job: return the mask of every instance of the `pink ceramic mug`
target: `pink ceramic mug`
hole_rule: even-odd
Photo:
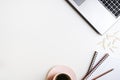
[[[68,74],[62,73],[57,73],[53,78],[52,80],[72,80],[70,76]]]
[[[56,66],[55,66],[49,70],[49,71],[46,77],[46,80],[77,80],[76,75],[72,69],[66,66],[62,65],[58,65]]]

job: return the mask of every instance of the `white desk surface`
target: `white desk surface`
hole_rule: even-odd
[[[111,50],[106,50],[99,46],[98,43],[103,40],[106,34],[112,34],[120,29],[120,21],[115,24],[113,28],[110,29],[105,35],[101,36],[96,33],[66,2],[67,1],[61,0],[0,0],[0,80],[45,80],[46,75],[49,69],[55,65],[65,65],[71,67],[75,72],[77,76],[78,80],[80,80],[84,74],[85,74],[92,56],[92,53],[97,49],[100,53],[105,52],[109,52],[114,56],[119,56],[118,59],[120,56],[120,51],[118,50],[120,46],[118,46],[118,49],[114,49],[114,52],[109,51]],[[114,77],[117,77],[118,80],[120,80],[120,76],[109,76],[113,79],[107,79],[110,80],[115,80]]]

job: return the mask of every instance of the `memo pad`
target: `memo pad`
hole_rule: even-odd
[[[95,78],[95,76],[99,75],[104,72],[110,69],[114,68],[114,70],[108,74],[99,78],[98,80],[100,79],[101,80],[116,80],[120,79],[119,72],[120,74],[120,59],[110,55],[101,65],[97,68],[95,72],[93,72],[93,74],[87,79],[89,80],[93,80],[91,79]],[[98,54],[97,58],[96,56],[96,61],[95,61],[93,66],[96,64],[103,55],[104,54]]]

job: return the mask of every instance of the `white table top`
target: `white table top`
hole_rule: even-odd
[[[113,34],[119,30],[120,21],[115,24],[113,28],[108,31],[105,35],[101,36],[96,33],[75,11],[63,0],[1,0],[0,3],[0,80],[45,80],[46,75],[49,69],[55,65],[65,65],[70,67],[74,70],[76,74],[78,79],[81,79],[84,74],[85,74],[92,56],[92,53],[96,50],[100,52],[100,53],[105,52],[110,52],[112,56],[120,56],[119,45],[117,45],[118,48],[113,50],[115,51],[113,53],[107,46],[106,48],[107,43],[105,43],[105,49],[100,45],[98,43],[105,39],[106,34]],[[117,79],[120,80],[120,76],[117,76]],[[115,75],[111,80],[114,80]],[[119,40],[117,43],[118,44]]]

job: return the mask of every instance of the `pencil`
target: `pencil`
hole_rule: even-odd
[[[99,75],[92,79],[93,80],[95,80],[109,73],[114,70],[113,68]]]
[[[103,61],[107,60],[106,59],[109,55],[110,54],[105,54],[98,62],[86,75],[81,79],[84,80],[90,76],[91,76],[91,75],[103,62]]]
[[[98,52],[96,50],[93,55],[92,59],[90,63],[90,65],[88,69],[87,73],[92,69],[97,56]]]

